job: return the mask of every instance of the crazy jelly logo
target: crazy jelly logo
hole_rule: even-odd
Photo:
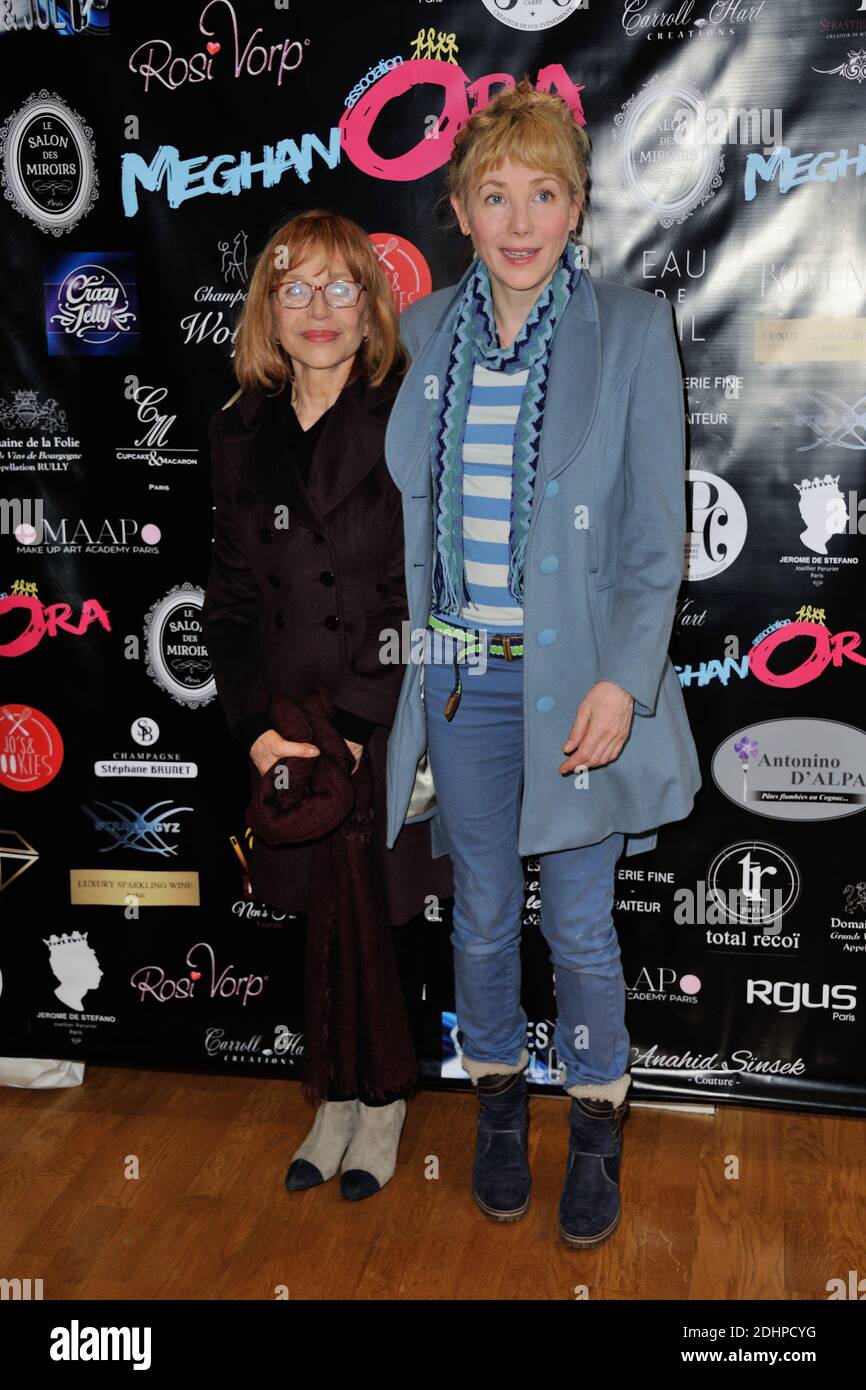
[[[133,258],[129,253],[76,252],[57,256],[45,269],[45,323],[49,355],[123,355],[139,352],[138,303]]]
[[[84,33],[91,35],[107,35],[109,31],[109,0],[28,0],[17,0],[17,5],[5,0],[0,18],[0,25],[6,31],[43,31],[52,30],[59,35],[68,36]]]
[[[256,43],[263,31],[260,25],[242,42],[235,8],[229,0],[209,0],[199,16],[199,29],[206,40],[201,49],[187,56],[175,54],[170,41],[161,38],[149,39],[137,46],[129,58],[129,69],[144,78],[144,92],[150,91],[151,82],[173,91],[187,83],[194,84],[213,80],[214,76],[229,69],[235,78],[270,74],[280,88],[285,73],[294,71],[301,65],[307,40],[281,38],[277,43]]]

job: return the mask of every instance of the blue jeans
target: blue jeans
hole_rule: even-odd
[[[442,711],[455,682],[453,665],[433,654],[423,670],[429,759],[437,794],[440,822],[454,871],[454,928],[450,938],[454,949],[456,1012],[465,1061],[515,1066],[524,1054],[527,1018],[520,1001],[520,943],[525,877],[517,847],[524,758],[522,661],[487,655],[486,670],[474,670],[461,663],[463,695],[451,724]],[[629,1037],[625,1025],[625,988],[618,940],[612,917],[614,870],[624,846],[624,834],[616,832],[595,844],[540,855],[541,928],[553,962],[558,1017],[554,1039],[557,1055],[566,1072],[565,1087],[569,1092],[619,1100],[628,1086]],[[467,1067],[474,1080],[483,1070]]]

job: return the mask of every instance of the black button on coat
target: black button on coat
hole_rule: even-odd
[[[401,497],[384,460],[384,431],[401,378],[394,373],[375,389],[360,377],[346,386],[329,414],[315,448],[307,486],[293,460],[283,414],[287,403],[264,388],[241,394],[211,418],[210,431],[215,527],[212,561],[203,613],[204,638],[214,666],[218,695],[231,730],[268,712],[272,698],[281,694],[297,699],[317,687],[325,690],[337,707],[376,725],[365,747],[373,778],[377,846],[389,922],[401,923],[423,910],[427,896],[448,897],[452,892],[450,859],[431,857],[428,823],[404,826],[392,851],[385,848],[386,748],[405,668],[380,662],[381,632],[407,622]],[[308,901],[310,849],[298,844],[274,849],[254,839],[249,866],[254,894],[280,911],[305,911]],[[250,759],[251,787],[260,777]]]

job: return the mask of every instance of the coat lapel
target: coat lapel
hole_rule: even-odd
[[[237,415],[224,436],[224,446],[231,454],[243,456],[248,484],[271,506],[287,505],[291,523],[322,532],[325,519],[368,474],[381,457],[389,404],[399,387],[399,378],[393,375],[375,389],[359,379],[345,387],[319,439],[313,456],[308,489],[304,484],[288,453],[284,400],[263,387],[236,397]]]
[[[539,470],[549,480],[562,472],[577,455],[585,442],[597,413],[601,382],[601,341],[597,301],[589,272],[583,268],[561,323],[557,327],[552,345],[539,456]]]
[[[378,387],[373,388],[359,378],[346,388],[324,427],[314,453],[310,474],[308,494],[311,503],[320,516],[327,517],[369,473],[381,459],[390,407],[400,385],[400,378],[394,374]]]
[[[601,384],[601,338],[597,301],[590,274],[583,268],[553,340],[539,454],[539,470],[547,480],[563,471],[583,447],[597,413]],[[436,377],[440,391],[448,368],[454,323],[468,270],[457,286],[428,342],[414,359],[404,384],[403,398],[407,404],[403,411],[394,411],[389,429],[389,466],[396,482],[404,491],[429,450],[430,434],[438,403],[432,400],[424,412],[416,404],[425,401],[425,378]]]

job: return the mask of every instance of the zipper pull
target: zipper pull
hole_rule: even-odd
[[[450,722],[454,718],[462,696],[462,678],[459,671],[457,658],[455,656],[454,663],[454,667],[456,683],[454,688],[448,698],[444,707],[444,713],[446,720]]]

